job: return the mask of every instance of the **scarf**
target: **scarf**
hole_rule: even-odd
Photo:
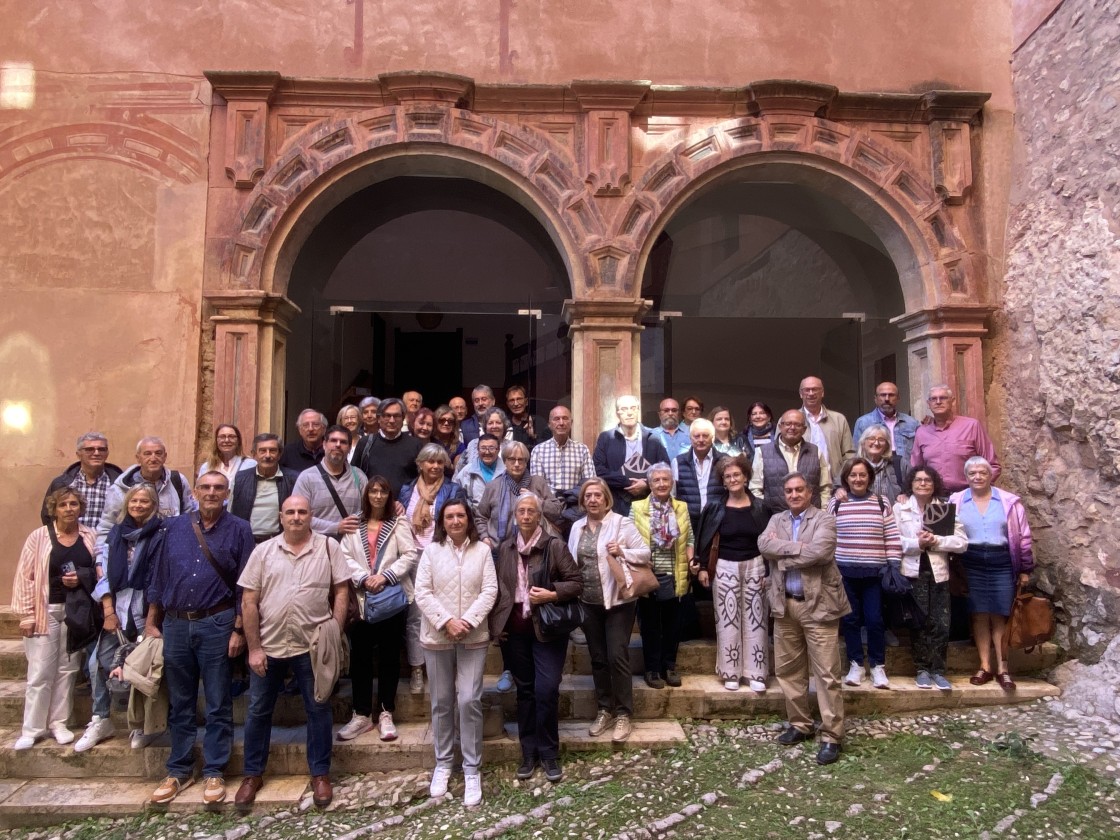
[[[668,549],[680,535],[680,528],[670,499],[660,501],[650,496],[650,528],[651,544],[654,549]]]
[[[431,528],[433,521],[433,506],[437,496],[444,483],[444,478],[442,474],[435,484],[428,484],[422,477],[418,477],[414,486],[414,492],[418,494],[419,500],[414,511],[412,522],[416,533],[424,533]]]
[[[536,530],[527,541],[519,531],[515,542],[519,554],[517,586],[514,600],[516,604],[521,604],[523,618],[529,618],[531,611],[531,606],[529,594],[528,572],[529,558],[532,551],[543,536],[543,529],[539,524]]]
[[[146,580],[149,562],[153,552],[153,542],[151,538],[161,526],[162,520],[158,515],[154,515],[141,526],[137,524],[131,515],[127,515],[124,521],[113,528],[108,537],[108,567],[110,590],[115,593],[128,588],[136,588],[133,582],[140,584]],[[130,571],[129,554],[132,553],[132,567]]]
[[[495,533],[498,542],[503,541],[513,528],[512,514],[515,501],[522,491],[529,488],[530,476],[527,469],[520,480],[514,479],[507,470],[501,477],[502,482],[495,525]]]
[[[757,445],[756,441],[760,443],[770,440],[773,436],[773,423],[768,423],[765,427],[759,428],[752,426],[749,427],[749,438],[752,444]]]

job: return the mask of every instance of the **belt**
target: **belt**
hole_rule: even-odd
[[[235,606],[233,600],[226,600],[208,609],[191,611],[169,610],[165,610],[165,616],[175,619],[193,621],[201,620],[232,608]]]
[[[799,595],[791,594],[787,592],[786,595],[787,600],[793,600],[799,602],[805,602],[805,597],[803,594]]]

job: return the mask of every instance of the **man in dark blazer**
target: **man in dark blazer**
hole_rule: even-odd
[[[236,474],[230,504],[230,513],[249,522],[252,528],[255,542],[260,543],[280,533],[280,509],[284,501],[290,496],[299,473],[295,470],[278,466],[281,455],[281,443],[279,437],[272,433],[263,433],[254,437],[252,455],[257,465],[241,469]]]
[[[662,441],[640,423],[640,404],[637,396],[623,395],[616,400],[616,415],[619,422],[615,429],[601,432],[592,455],[596,474],[605,480],[614,498],[613,511],[628,516],[632,501],[643,498],[650,493],[645,473],[652,464],[668,462],[668,456]]]

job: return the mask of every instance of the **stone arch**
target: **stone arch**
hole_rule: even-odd
[[[857,199],[872,216],[871,223],[898,266],[907,312],[980,296],[983,288],[964,242],[929,177],[922,174],[911,157],[861,130],[822,118],[803,115],[785,114],[732,119],[691,135],[653,161],[613,218],[612,235],[619,275],[627,279],[636,295],[640,293],[642,271],[658,234],[679,207],[721,176],[739,167],[762,165],[782,166],[786,172],[802,172],[808,181],[832,181],[846,205]]]
[[[61,160],[94,159],[117,163],[137,169],[149,176],[175,183],[190,184],[202,178],[205,167],[196,143],[183,134],[155,121],[148,127],[104,121],[49,126],[11,138],[0,145],[0,183],[22,170],[47,165]]]
[[[313,124],[288,140],[275,161],[246,200],[239,224],[222,261],[221,288],[229,290],[261,290],[270,294],[285,294],[293,256],[317,221],[313,206],[326,207],[366,185],[359,171],[373,174],[375,162],[422,156],[454,174],[467,173],[510,195],[539,220],[554,240],[569,273],[572,290],[581,290],[596,282],[598,265],[586,256],[603,241],[607,226],[566,152],[539,133],[472,112],[431,103],[412,103],[370,110]]]

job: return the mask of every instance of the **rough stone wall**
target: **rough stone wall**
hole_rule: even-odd
[[[1120,0],[1067,0],[1013,55],[1018,143],[1009,219],[1008,258],[1000,312],[993,318],[990,416],[998,430],[1007,469],[1005,483],[1024,498],[1034,533],[1042,586],[1053,590],[1061,607],[1058,641],[1087,662],[1097,659],[1120,628],[1120,248],[1120,50]]]

